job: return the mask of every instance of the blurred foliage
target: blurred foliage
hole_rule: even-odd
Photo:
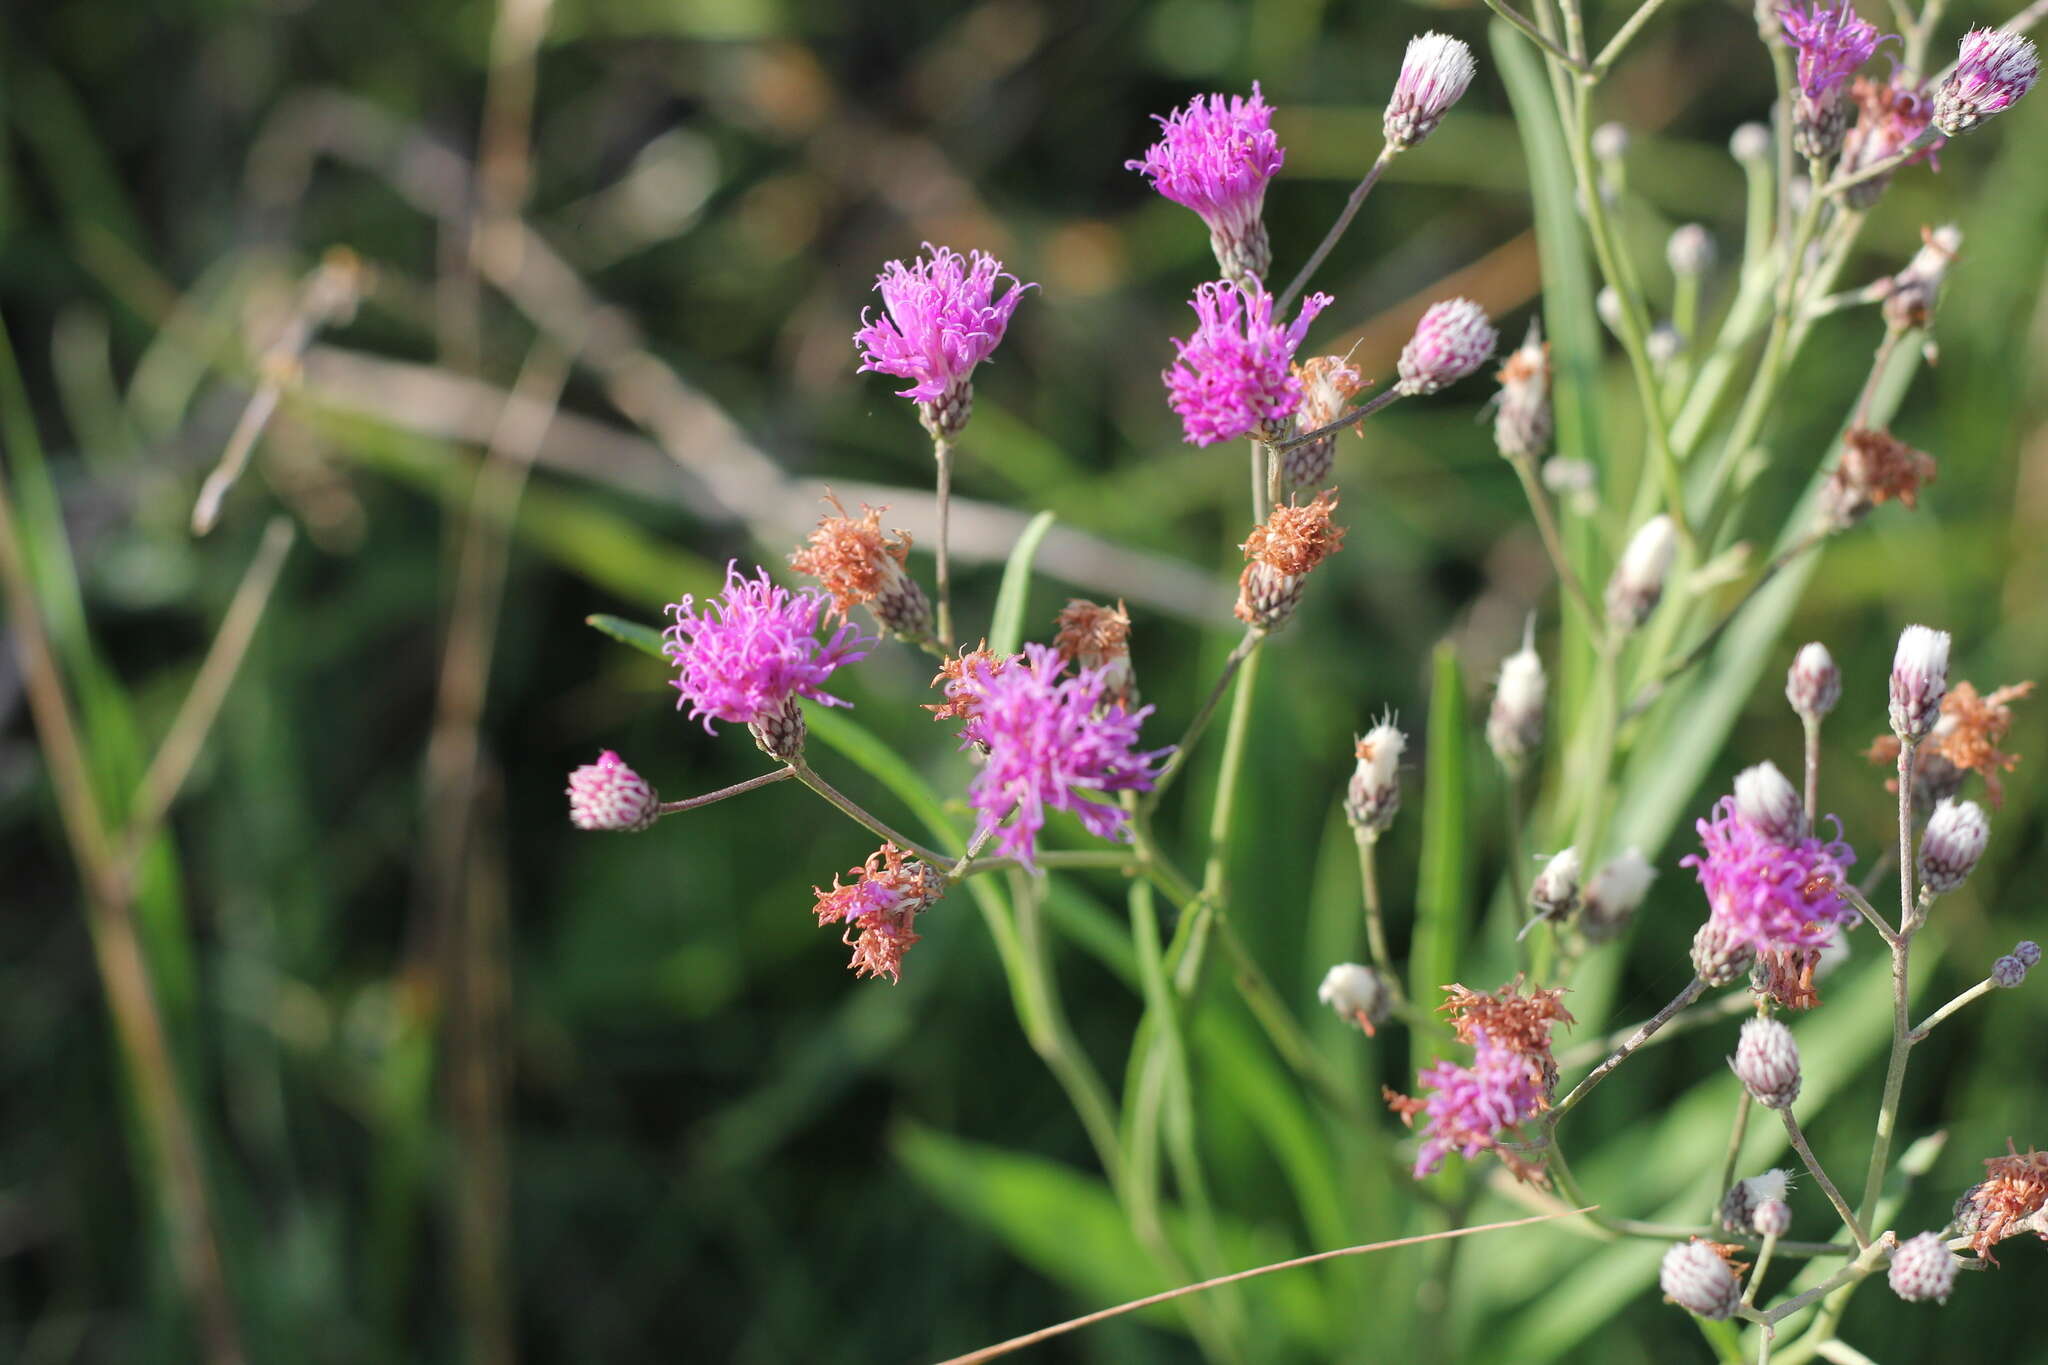
[[[307,531],[145,880],[139,907],[201,1126],[253,1359],[633,1359],[860,1361],[932,1358],[1161,1286],[1107,1194],[1080,1126],[1015,1022],[990,938],[964,895],[931,916],[900,988],[852,980],[807,895],[872,842],[787,783],[629,839],[577,835],[562,818],[562,774],[603,746],[622,750],[673,799],[758,772],[751,747],[677,716],[660,666],[584,627],[595,611],[646,621],[733,556],[774,561],[809,517],[816,480],[924,489],[930,456],[905,404],[854,372],[849,337],[878,263],[927,241],[988,247],[1040,284],[981,383],[957,484],[965,497],[1055,513],[1022,620],[1037,635],[1069,593],[1128,594],[1144,695],[1177,727],[1228,649],[1222,586],[1191,603],[1165,569],[1234,573],[1239,457],[1180,446],[1157,387],[1188,289],[1211,270],[1200,226],[1124,170],[1160,113],[1198,90],[1265,84],[1290,161],[1267,199],[1278,261],[1302,259],[1377,146],[1378,109],[1409,33],[1433,24],[1473,42],[1483,74],[1426,151],[1401,158],[1319,283],[1339,297],[1323,328],[1380,375],[1427,297],[1467,292],[1519,330],[1540,283],[1528,176],[1480,10],[1299,0],[847,5],[771,0],[560,0],[539,57],[528,216],[544,242],[704,401],[664,454],[636,432],[645,371],[580,364],[516,513],[469,796],[439,801],[428,747],[450,720],[441,663],[498,394],[531,363],[532,322],[463,265],[495,7],[289,0],[71,0],[0,15],[0,302],[27,396],[8,395],[8,476],[47,544],[67,536],[105,675],[73,671],[107,797],[126,791],[167,726],[275,505]],[[1830,544],[1706,779],[1670,799],[1699,813],[1740,765],[1798,750],[1775,680],[1799,639],[1824,638],[1850,682],[1828,736],[1823,791],[1866,859],[1882,846],[1891,803],[1859,752],[1880,729],[1891,640],[1910,619],[1955,631],[1958,675],[1987,686],[2043,673],[2048,650],[2048,330],[2042,311],[2048,100],[2037,98],[1889,191],[1847,279],[1894,271],[1926,222],[1959,222],[1967,247],[1896,430],[1942,460],[1929,496]],[[1409,1062],[1310,1012],[1323,967],[1355,952],[1356,874],[1336,807],[1354,730],[1391,708],[1420,736],[1433,674],[1462,680],[1471,716],[1529,609],[1556,610],[1518,488],[1480,425],[1481,384],[1383,414],[1338,453],[1351,539],[1264,663],[1234,876],[1243,934],[1362,1105]],[[0,1355],[23,1362],[189,1359],[192,1346],[13,654],[0,661],[0,1094]],[[1269,1359],[1707,1360],[1709,1347],[1651,1288],[1658,1249],[1537,1227],[1466,1245],[1452,1302],[1428,1299],[1434,1256],[1408,1251],[1276,1277],[1236,1291]],[[1227,1266],[1430,1226],[1388,1161],[1389,1125],[1352,1126],[1304,1093],[1234,1002],[1217,997],[1193,1029],[1196,1121]],[[1770,99],[1746,3],[1670,5],[1602,96],[1633,130],[1627,244],[1653,282],[1671,223],[1704,220],[1734,255],[1743,189],[1725,138]],[[1580,1178],[1617,1212],[1690,1218],[1725,1141],[1730,1031],[1708,1029],[1648,1052],[1570,1121]],[[1975,1005],[1918,1051],[1902,1129],[1951,1135],[1900,1226],[1937,1225],[1985,1156],[2048,1139],[2037,1047],[2048,1005],[2034,988]],[[2008,749],[2023,754],[1982,871],[1941,908],[1918,997],[1941,1001],[2042,922],[2044,707],[2023,705]],[[1506,963],[1500,784],[1473,753],[1456,792],[1420,792],[1380,851],[1399,955],[1418,893],[1471,898],[1467,963]],[[360,311],[317,343],[211,537],[189,534],[191,501],[237,422],[302,275],[343,244],[375,273]],[[1114,877],[1054,878],[1045,910],[1075,1035],[1112,1077],[1143,1005]],[[2030,1291],[2043,1249],[2020,1244],[1939,1311],[1864,1292],[1847,1321],[1886,1360],[1933,1359],[1965,1338],[1984,1358],[2046,1359]],[[1865,954],[1803,1025],[1814,1145],[1837,1169],[1860,1165],[1882,1068],[1883,969]],[[1580,1034],[1649,1014],[1678,988],[1700,909],[1678,828],[1631,945],[1604,950]],[[1819,462],[1868,365],[1874,324],[1857,312],[1829,320],[1807,351],[1753,501],[1778,513]],[[846,677],[859,725],[910,760],[893,786],[847,769],[847,789],[892,813],[923,783],[957,816],[966,767],[918,711],[927,665],[893,651]],[[1045,1358],[1187,1360],[1186,1318],[1168,1312],[1092,1329]],[[986,621],[1019,522],[962,546],[963,620]],[[748,506],[744,443],[807,483]],[[1205,811],[1216,757],[1207,751],[1166,814]],[[31,499],[27,422],[51,450],[52,505]],[[1160,557],[1114,567],[1062,532],[1091,533]],[[1590,432],[1633,471],[1632,432]],[[457,829],[453,893],[435,839]],[[1950,28],[2005,11],[1958,3]],[[1618,363],[1586,382],[1625,395]],[[1592,5],[1604,33],[1632,6]]]

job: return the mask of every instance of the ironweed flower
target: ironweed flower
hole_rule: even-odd
[[[1173,339],[1179,358],[1162,375],[1172,408],[1181,418],[1186,441],[1205,446],[1254,434],[1276,439],[1302,398],[1302,387],[1289,366],[1313,319],[1334,300],[1321,292],[1303,299],[1294,322],[1282,328],[1273,318],[1274,300],[1256,277],[1242,285],[1226,280],[1201,284],[1190,303],[1201,323],[1186,341]]]
[[[1445,114],[1465,93],[1477,69],[1471,50],[1463,41],[1430,31],[1409,41],[1397,81],[1383,118],[1383,131],[1387,146],[1398,153],[1421,143],[1440,123]]]
[[[651,826],[657,817],[658,796],[652,786],[611,750],[603,751],[595,763],[577,767],[569,776],[568,794],[571,820],[576,827],[587,830],[638,832]]]
[[[1240,578],[1240,591],[1234,610],[1239,620],[1266,630],[1276,629],[1288,620],[1299,603],[1307,575],[1324,559],[1341,547],[1345,531],[1331,519],[1338,500],[1335,491],[1326,489],[1305,506],[1291,501],[1273,509],[1266,522],[1255,528],[1241,548],[1248,560]]]
[[[923,590],[904,569],[912,539],[904,531],[882,532],[879,518],[886,509],[863,504],[860,518],[850,518],[836,498],[826,494],[836,514],[822,518],[805,545],[789,558],[794,571],[817,579],[831,597],[833,610],[843,617],[854,605],[866,604],[884,632],[911,641],[929,636],[932,624],[931,604]]]
[[[1367,385],[1359,371],[1340,356],[1318,356],[1293,367],[1292,373],[1300,386],[1301,399],[1293,420],[1297,434],[1320,429],[1343,416],[1351,397]],[[1334,462],[1336,432],[1288,450],[1282,458],[1283,485],[1290,491],[1318,485],[1326,481]],[[1362,435],[1362,426],[1353,424],[1352,432]]]
[[[1660,1266],[1659,1285],[1667,1299],[1697,1316],[1713,1320],[1722,1320],[1729,1317],[1740,1300],[1741,1290],[1739,1281],[1727,1262],[1711,1244],[1696,1240],[1673,1245],[1666,1252]]]
[[[731,561],[723,594],[698,608],[689,594],[667,609],[675,622],[664,631],[662,650],[678,667],[679,708],[688,702],[692,720],[702,715],[707,732],[714,732],[713,719],[752,725],[776,721],[798,696],[832,707],[851,704],[822,690],[834,670],[864,658],[875,641],[844,620],[824,641],[816,633],[831,607],[825,594],[812,587],[793,592],[770,583],[766,570],[757,568],[755,578],[743,577]]]
[[[1378,832],[1390,824],[1400,805],[1399,763],[1406,747],[1406,735],[1388,717],[1355,742],[1356,767],[1347,787],[1344,807],[1347,818],[1356,830]]]
[[[1933,1301],[1944,1304],[1953,1288],[1957,1272],[1957,1261],[1939,1232],[1928,1231],[1906,1240],[1893,1252],[1887,1282],[1898,1297],[1909,1302]]]
[[[858,373],[877,372],[914,381],[897,395],[919,401],[921,419],[934,436],[952,436],[965,426],[972,408],[971,374],[999,345],[1025,290],[1036,287],[1005,272],[1001,260],[976,249],[966,259],[949,249],[924,243],[925,253],[907,265],[895,259],[886,263],[874,287],[883,297],[884,313],[871,320],[863,308],[861,329],[853,336],[862,358]],[[1011,286],[999,297],[994,296],[998,280],[1008,280]]]
[[[1209,228],[1213,252],[1224,275],[1236,280],[1265,275],[1270,263],[1270,248],[1261,213],[1267,185],[1284,164],[1285,154],[1270,126],[1272,113],[1255,81],[1251,97],[1195,96],[1186,107],[1157,118],[1162,134],[1141,159],[1126,161],[1126,168],[1144,174],[1161,195],[1196,212]]]
[[[1847,133],[1842,147],[1840,170],[1846,177],[1887,160],[1914,143],[1929,126],[1934,112],[1934,99],[1909,72],[1895,71],[1888,82],[1858,77],[1851,85],[1851,97],[1859,112],[1856,121]],[[1874,206],[1893,176],[1890,171],[1849,187],[1843,194],[1851,207],[1862,209]],[[1945,141],[1938,137],[1909,156],[1903,165],[1927,163],[1939,170],[1937,153]]]
[[[1113,608],[1082,599],[1072,599],[1058,614],[1054,648],[1078,669],[1098,669],[1104,676],[1106,701],[1128,708],[1136,703],[1136,691],[1129,644],[1131,619],[1122,601]]]
[[[1988,118],[2010,107],[2028,93],[2040,75],[2039,55],[2034,43],[2024,36],[1997,29],[1971,29],[1961,40],[1956,68],[1935,94],[1932,121],[1943,133],[1953,136],[1972,130]]]
[[[1368,1036],[1373,1036],[1379,1023],[1384,1022],[1392,1008],[1392,995],[1385,981],[1375,969],[1355,963],[1340,963],[1330,968],[1317,991],[1318,1000],[1330,1008],[1341,1018],[1356,1025]]]
[[[1481,1031],[1474,1032],[1475,1059],[1469,1068],[1444,1060],[1417,1073],[1420,1087],[1432,1092],[1422,1099],[1384,1091],[1388,1104],[1411,1128],[1418,1113],[1426,1119],[1412,1172],[1417,1180],[1436,1172],[1452,1151],[1470,1159],[1490,1150],[1497,1151],[1521,1179],[1540,1179],[1540,1173],[1500,1147],[1501,1139],[1548,1108],[1546,1089],[1526,1058],[1493,1042]]]
[[[1136,751],[1140,725],[1152,707],[1130,711],[1105,699],[1110,685],[1103,669],[1084,668],[1064,677],[1067,664],[1053,648],[1033,642],[1000,669],[975,654],[964,659],[957,688],[971,708],[960,731],[964,745],[983,749],[987,759],[970,786],[969,804],[981,813],[977,835],[993,834],[996,848],[1036,871],[1037,840],[1049,809],[1072,812],[1092,835],[1107,839],[1129,839],[1125,811],[1095,794],[1150,790],[1157,775],[1154,763],[1169,751]]]
[[[1801,153],[1822,160],[1836,154],[1847,128],[1847,108],[1841,87],[1875,52],[1882,42],[1895,41],[1890,35],[1880,37],[1877,29],[1857,14],[1850,0],[1816,0],[1804,8],[1794,5],[1780,9],[1777,14],[1783,38],[1796,51],[1800,97],[1795,115],[1794,139]]]
[[[1896,649],[1890,680],[1889,716],[1895,734],[1903,741],[1916,741],[1926,736],[1938,720],[1946,689],[1951,638],[1948,633],[1913,624],[1903,630]]]
[[[837,875],[830,890],[814,887],[814,912],[820,925],[844,925],[843,941],[854,949],[849,965],[858,977],[888,976],[893,983],[900,980],[902,956],[920,937],[913,928],[916,917],[944,896],[947,884],[939,871],[899,850],[893,843],[886,843],[859,866],[849,870],[855,881],[844,886]]]
[[[1424,313],[1398,359],[1401,392],[1411,395],[1429,395],[1477,371],[1494,353],[1500,339],[1482,307],[1469,299],[1456,298],[1432,304]]]
[[[1737,815],[1735,798],[1725,797],[1715,804],[1712,818],[1695,822],[1705,851],[1682,859],[1680,865],[1694,868],[1709,900],[1711,922],[1720,925],[1725,942],[1740,943],[1754,952],[1825,947],[1828,925],[1854,923],[1857,914],[1836,892],[1856,858],[1847,843],[1810,836],[1784,843]],[[1696,942],[1695,965],[1700,960]]]

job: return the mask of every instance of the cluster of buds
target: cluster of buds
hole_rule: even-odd
[[[1059,614],[1053,647],[1078,669],[1099,670],[1104,684],[1104,704],[1133,709],[1138,702],[1129,644],[1131,619],[1122,601],[1113,608],[1083,599],[1072,599]]]
[[[1518,775],[1541,743],[1544,735],[1547,680],[1541,660],[1533,647],[1533,620],[1526,629],[1522,647],[1502,661],[1486,727],[1487,744],[1509,774]]]
[[[1306,506],[1292,502],[1274,508],[1265,523],[1255,529],[1241,547],[1248,561],[1241,575],[1235,615],[1249,625],[1269,631],[1284,625],[1298,606],[1308,573],[1341,546],[1345,531],[1330,520],[1338,501],[1334,490],[1325,490]]]
[[[1398,810],[1401,797],[1399,763],[1406,747],[1406,736],[1387,718],[1356,741],[1356,766],[1346,789],[1344,808],[1347,819],[1361,838],[1374,837],[1389,825]]]
[[[658,817],[659,796],[653,787],[612,751],[606,749],[594,763],[578,767],[569,775],[567,791],[571,822],[579,829],[598,831],[637,832],[649,828]]]
[[[2016,944],[2012,952],[1995,959],[1988,977],[1996,988],[2011,989],[2022,984],[2032,967],[2038,964],[2042,953],[2039,944],[2027,939]]]
[[[1354,963],[1340,963],[1330,968],[1317,990],[1317,999],[1343,1019],[1357,1026],[1368,1036],[1373,1036],[1378,1025],[1388,1017],[1393,1007],[1393,993],[1385,979],[1373,968]]]
[[[1644,625],[1662,598],[1677,546],[1675,526],[1668,515],[1659,514],[1644,523],[1631,538],[1606,588],[1605,601],[1609,623],[1620,632],[1632,632]]]
[[[836,498],[826,495],[836,514],[822,518],[804,546],[789,558],[794,571],[818,579],[841,618],[856,605],[866,605],[884,633],[910,642],[929,638],[932,627],[932,606],[924,591],[904,570],[912,539],[904,531],[882,532],[880,518],[885,509],[863,504],[860,518],[849,517]]]
[[[1772,1169],[1755,1176],[1736,1181],[1723,1196],[1718,1212],[1719,1223],[1725,1230],[1739,1234],[1780,1235],[1790,1227],[1790,1213],[1784,1199],[1790,1182],[1788,1172],[1782,1169]]]
[[[1789,1029],[1775,1018],[1757,1017],[1744,1022],[1731,1066],[1740,1081],[1758,1103],[1773,1109],[1786,1109],[1796,1100],[1801,1088],[1801,1070],[1798,1049]]]
[[[1340,356],[1317,356],[1293,368],[1302,395],[1293,421],[1296,434],[1318,430],[1335,422],[1345,412],[1351,398],[1365,386],[1361,373]],[[1289,492],[1325,483],[1333,467],[1337,433],[1330,433],[1290,449],[1282,457],[1283,487]]]
[[[1554,435],[1554,418],[1551,400],[1551,368],[1547,345],[1543,342],[1539,322],[1533,319],[1525,342],[1511,354],[1497,375],[1500,386],[1494,422],[1495,447],[1505,459],[1534,461],[1549,452]]]

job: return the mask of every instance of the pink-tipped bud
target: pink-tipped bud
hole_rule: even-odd
[[[1486,728],[1487,742],[1498,760],[1512,773],[1517,773],[1543,740],[1548,678],[1533,645],[1533,622],[1525,632],[1523,647],[1503,660]]]
[[[1644,899],[1657,873],[1638,848],[1630,847],[1598,869],[1588,883],[1583,894],[1580,927],[1588,940],[1595,943],[1610,941],[1621,934]]]
[[[1792,1217],[1788,1204],[1780,1198],[1759,1203],[1751,1217],[1751,1228],[1758,1236],[1773,1237],[1783,1237],[1790,1231]]]
[[[1834,709],[1840,698],[1842,687],[1841,673],[1826,646],[1818,642],[1810,642],[1800,649],[1787,675],[1786,696],[1792,708],[1803,720],[1817,721]]]
[[[1344,806],[1347,818],[1357,830],[1377,833],[1390,824],[1400,805],[1399,763],[1406,747],[1406,736],[1387,718],[1355,743],[1356,767],[1347,788]]]
[[[1530,892],[1531,904],[1539,919],[1554,920],[1567,917],[1579,904],[1582,863],[1581,856],[1575,847],[1568,847],[1549,857],[1544,868],[1532,882]]]
[[[1318,989],[1318,1000],[1330,1008],[1340,1017],[1356,1025],[1369,1036],[1373,1035],[1377,1026],[1387,1018],[1392,1009],[1392,996],[1384,979],[1372,968],[1353,963],[1340,963],[1330,968]]]
[[[570,774],[568,789],[571,822],[580,829],[591,830],[636,832],[648,828],[657,818],[658,797],[653,787],[635,772],[613,751],[605,750],[595,763],[579,767]]]
[[[2035,941],[2020,941],[2013,950],[2012,955],[2030,969],[2039,963],[2042,955],[2040,946]]]
[[[1941,702],[1946,693],[1951,638],[1948,633],[1913,624],[1903,631],[1896,649],[1890,681],[1889,717],[1893,730],[1902,740],[1917,741],[1928,734],[1939,719]]]
[[[1724,1195],[1719,1210],[1719,1221],[1726,1230],[1741,1233],[1753,1228],[1756,1211],[1766,1202],[1782,1202],[1789,1183],[1788,1173],[1781,1169],[1772,1169],[1755,1176],[1735,1182]]]
[[[1660,514],[1643,523],[1631,539],[1606,589],[1606,605],[1609,622],[1623,632],[1636,630],[1649,618],[1661,599],[1676,550],[1676,531],[1670,516]]]
[[[1681,278],[1696,278],[1704,275],[1714,268],[1718,257],[1716,242],[1710,231],[1700,224],[1684,224],[1673,231],[1667,241],[1667,261],[1674,275]]]
[[[1754,960],[1754,947],[1717,918],[1710,917],[1696,933],[1690,952],[1690,960],[1699,979],[1710,987],[1721,987],[1732,983],[1748,970]]]
[[[1724,1260],[1709,1246],[1699,1242],[1675,1244],[1664,1255],[1660,1269],[1659,1285],[1667,1299],[1697,1316],[1714,1320],[1727,1319],[1740,1300],[1740,1284]]]
[[[1398,153],[1419,144],[1438,126],[1449,109],[1462,97],[1476,72],[1476,64],[1469,47],[1462,41],[1431,31],[1409,41],[1396,85],[1384,114],[1383,131],[1387,145]]]
[[[1759,1017],[1744,1022],[1732,1065],[1738,1078],[1759,1104],[1775,1109],[1786,1109],[1796,1100],[1802,1084],[1798,1050],[1790,1030],[1776,1019]]]
[[[2029,971],[2028,964],[2018,957],[2010,954],[1997,958],[1992,965],[1988,978],[1995,988],[2014,989],[2023,983]]]
[[[1805,818],[1802,797],[1774,763],[1766,761],[1739,772],[1734,785],[1736,815],[1753,828],[1780,844],[1793,844],[1805,835]]]
[[[1918,1235],[1902,1243],[1893,1253],[1887,1280],[1895,1294],[1909,1302],[1945,1302],[1953,1288],[1957,1272],[1957,1260],[1939,1233],[1930,1231]]]
[[[1988,816],[1975,802],[1944,799],[1935,808],[1922,835],[1918,858],[1918,867],[1923,889],[1933,895],[1944,894],[1960,886],[1967,878],[1981,857],[1988,840]]]
[[[1533,319],[1526,340],[1508,359],[1496,376],[1501,386],[1495,418],[1494,429],[1497,451],[1510,460],[1537,460],[1549,450],[1555,432],[1551,399],[1551,369],[1547,346],[1543,343],[1539,323]]]
[[[1482,307],[1464,297],[1434,303],[1426,310],[1398,360],[1401,392],[1411,395],[1431,394],[1475,372],[1495,353],[1499,338]]]
[[[1997,29],[1972,29],[1961,40],[1956,68],[1935,93],[1932,122],[1942,133],[1952,136],[1974,129],[1986,119],[2006,109],[2028,93],[2040,75],[2039,54],[2033,42],[2022,35]]]

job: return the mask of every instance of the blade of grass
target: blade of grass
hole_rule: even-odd
[[[1054,523],[1054,514],[1048,511],[1036,515],[1020,535],[1006,563],[994,609],[989,637],[989,647],[999,658],[1017,653],[1023,637],[1024,615],[1028,602],[1033,562],[1041,542]]]

